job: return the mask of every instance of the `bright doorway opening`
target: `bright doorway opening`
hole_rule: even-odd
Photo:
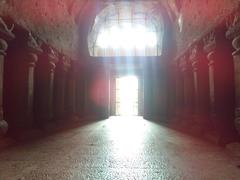
[[[125,76],[116,78],[116,99],[115,103],[116,113],[117,116],[138,116],[139,114],[139,80],[137,76],[131,75],[127,75],[129,76]]]

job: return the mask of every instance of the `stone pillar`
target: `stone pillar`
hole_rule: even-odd
[[[76,101],[76,110],[78,117],[83,117],[84,115],[84,104],[85,90],[84,92],[85,88],[85,82],[84,84],[86,76],[85,73],[85,69],[83,65],[79,63],[78,63],[77,80],[76,84],[77,88],[77,93],[76,91],[77,96]]]
[[[37,55],[43,52],[30,32],[25,31],[20,33],[21,34],[16,33],[17,36],[14,42],[14,47],[12,46],[10,50],[11,52],[9,63],[7,65],[8,76],[11,76],[11,80],[9,80],[8,92],[6,92],[7,98],[11,95],[11,104],[9,101],[7,109],[8,116],[11,120],[11,125],[12,123],[14,133],[20,130],[27,128],[31,128],[33,124],[33,106],[34,84],[34,75],[35,65],[38,59]]]
[[[42,51],[32,34],[22,27],[16,26],[14,32],[16,36],[15,40],[9,46],[7,60],[4,67],[5,68],[4,89],[4,100],[5,115],[8,121],[10,127],[9,132],[12,135],[17,135],[24,130],[32,127],[33,123],[33,105],[34,83],[34,79],[35,63],[37,62],[38,56]]]
[[[84,87],[84,95],[85,93],[84,100],[84,116],[87,117],[92,115],[91,111],[90,113],[90,108],[89,108],[91,105],[91,91],[90,93],[91,89],[91,68],[89,67],[91,67],[87,62],[85,69]]]
[[[67,80],[66,99],[66,108],[68,116],[70,116],[70,117],[76,114],[76,82],[77,70],[77,66],[76,62],[72,61],[71,60],[71,64],[70,69],[68,73]]]
[[[167,87],[168,87],[167,80],[167,66],[164,61],[161,63],[155,62],[155,66],[156,66],[154,69],[155,73],[155,77],[153,77],[153,88],[155,103],[154,108],[155,110],[154,115],[156,119],[160,122],[166,122],[167,118],[167,104],[168,106],[167,96],[168,92]]]
[[[143,116],[144,112],[144,107],[143,109],[144,101],[144,86],[143,73],[144,72],[140,71],[136,73],[139,73],[137,74],[139,78],[139,86],[138,101],[138,114],[139,116]],[[109,89],[109,101],[111,101],[111,92]],[[109,74],[109,79],[111,79],[111,74]],[[111,82],[109,85],[111,86]],[[111,113],[110,114],[111,116]]]
[[[55,76],[54,81],[54,118],[56,121],[63,120],[66,116],[66,111],[65,107],[66,99],[67,79],[67,74],[70,68],[70,63],[69,59],[64,56],[62,56],[56,66]]]
[[[150,61],[146,62],[145,61],[144,68],[144,118],[150,120],[154,119],[153,118],[154,111],[154,107],[153,105],[155,101],[154,101],[155,99],[153,93],[153,81],[154,73],[152,69],[152,62]]]
[[[116,71],[112,69],[110,72],[110,114],[111,116],[115,116],[116,114]]]
[[[108,66],[101,62],[97,62],[99,63],[95,63],[95,65],[92,69],[91,86],[90,93],[91,91],[91,109],[94,111],[91,113],[95,115],[97,119],[105,119],[109,117],[109,72]]]
[[[167,67],[167,105],[167,116],[171,124],[174,120],[178,120],[176,119],[176,85],[177,75],[176,77],[177,69],[177,65],[175,61],[176,60],[172,60]]]
[[[232,44],[235,50],[232,54],[233,55],[234,65],[234,69],[235,87],[235,125],[238,132],[240,135],[240,15],[239,10],[231,16],[226,22],[227,22],[227,26],[228,30],[226,33],[226,37],[231,40],[232,40]]]
[[[180,61],[180,65],[183,75],[183,98],[184,96],[183,103],[184,101],[183,108],[183,119],[182,126],[183,128],[187,128],[191,127],[193,122],[194,104],[194,84],[192,67],[189,61],[188,55],[185,55]]]
[[[4,66],[4,60],[6,55],[6,51],[8,47],[7,41],[10,40],[14,39],[14,34],[12,33],[13,27],[10,30],[7,26],[1,17],[0,18],[0,137],[7,133],[8,127],[8,123],[4,120],[3,107],[3,84]]]
[[[183,73],[179,65],[179,60],[176,60],[175,69],[176,67],[176,119],[175,117],[176,121],[177,122],[174,122],[178,124],[183,118],[184,106],[184,94],[183,77]]]
[[[110,97],[111,99],[110,94],[110,66],[108,65],[104,65],[105,69],[104,67],[104,74],[105,72],[104,79],[104,96],[103,100],[104,108],[103,118],[107,119],[108,118],[110,117]],[[142,84],[140,83],[139,83],[140,85]],[[139,111],[140,113],[140,110]]]
[[[222,29],[215,29],[204,38],[205,50],[208,54],[209,78],[210,103],[210,117],[213,125],[213,129],[208,133],[208,137],[212,140],[219,144],[225,144],[235,140],[236,136],[236,130],[234,126],[234,82],[233,65],[233,61],[231,56],[231,52],[230,48],[231,46],[225,38],[224,34]]]
[[[56,63],[58,62],[58,58],[56,54],[52,48],[44,44],[43,47],[43,52],[39,58],[36,69],[36,79],[35,108],[36,122],[38,126],[43,126],[48,124],[46,123],[50,123],[53,119],[53,90],[54,78]]]
[[[201,44],[196,44],[192,49],[190,57],[190,60],[192,64],[194,81],[194,123],[192,129],[193,133],[198,134],[203,134],[203,133],[209,125],[209,120],[208,116],[209,112],[209,91],[208,70],[207,59],[204,55],[203,50],[201,50],[202,46]]]

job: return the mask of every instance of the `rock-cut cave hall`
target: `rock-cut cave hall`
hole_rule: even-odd
[[[240,0],[64,0],[0,0],[0,180],[207,180],[240,180]]]

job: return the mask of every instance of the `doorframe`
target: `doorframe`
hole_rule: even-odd
[[[117,116],[116,113],[116,78],[121,77],[133,75],[133,76],[137,76],[138,80],[139,87],[138,94],[138,116],[143,116],[144,110],[143,112],[144,102],[144,84],[143,79],[144,81],[143,74],[143,70],[138,68],[132,68],[131,72],[130,70],[129,72],[129,68],[124,68],[120,69],[112,69],[111,73],[110,84],[110,115],[113,116]]]

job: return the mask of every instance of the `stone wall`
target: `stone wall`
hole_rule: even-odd
[[[182,2],[182,6],[180,14],[182,14],[183,24],[181,33],[178,29],[176,34],[178,50],[178,54],[181,54],[194,40],[199,38],[202,36],[217,24],[221,23],[222,20],[238,6],[239,0],[183,0]]]
[[[59,51],[73,58],[73,59],[77,59],[79,53],[78,49],[79,45],[79,39],[78,35],[79,31],[79,27],[77,21],[78,16],[85,2],[82,0],[25,0],[0,0],[0,15],[5,16],[10,16],[16,23],[33,32],[37,36],[41,37],[46,43],[51,45]]]

